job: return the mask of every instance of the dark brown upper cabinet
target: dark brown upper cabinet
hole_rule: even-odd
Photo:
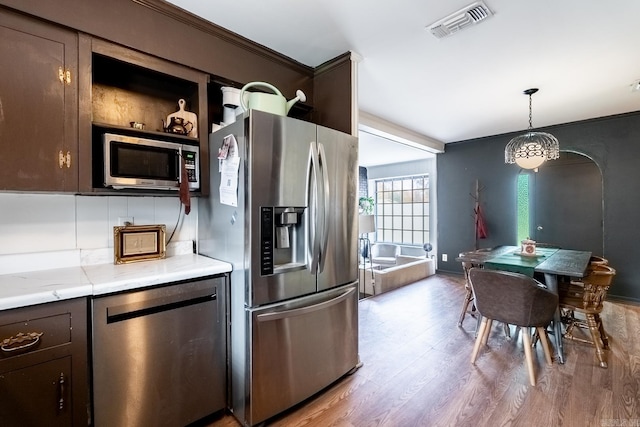
[[[90,98],[80,114],[80,137],[83,153],[83,165],[91,165],[90,169],[81,168],[81,182],[89,185],[81,184],[81,192],[105,192],[111,194],[123,194],[121,190],[116,191],[104,188],[101,172],[103,167],[102,150],[102,133],[109,132],[147,138],[192,143],[199,146],[201,161],[201,194],[208,194],[208,165],[204,164],[207,159],[208,146],[207,89],[208,77],[205,73],[128,48],[95,38],[88,40],[81,37],[81,64],[85,64],[80,81],[81,95]],[[197,114],[197,137],[188,137],[164,132],[163,127],[168,115],[179,110],[179,99],[185,99],[185,110]],[[131,128],[130,122],[144,123],[144,129]],[[130,189],[129,194],[151,193],[147,191],[134,192]],[[171,192],[161,191],[153,194],[166,195]],[[84,49],[85,44],[90,46],[90,53]]]
[[[0,8],[0,55],[2,59],[0,85],[0,144],[2,151],[0,158],[0,190],[19,191],[78,191],[78,149],[77,120],[78,116],[77,77],[77,34]]]
[[[209,195],[209,168],[208,135],[212,126],[222,120],[221,86],[241,87],[250,81],[266,81],[277,87],[287,99],[293,98],[297,89],[305,91],[307,102],[293,105],[290,116],[349,133],[353,132],[354,84],[350,55],[346,53],[314,69],[182,10],[162,0],[112,0],[106,9],[101,3],[82,0],[55,0],[44,2],[26,2],[22,0],[0,0],[0,52],[2,56],[0,88],[0,191],[45,191],[87,194],[151,194],[142,190],[134,191],[113,190],[102,187],[96,169],[102,166],[97,162],[96,150],[101,150],[99,134],[106,129],[115,129],[120,132],[135,132],[129,126],[130,121],[145,122],[144,134],[160,137],[162,118],[177,110],[179,98],[187,100],[187,110],[198,114],[198,138],[201,160],[200,195]]]

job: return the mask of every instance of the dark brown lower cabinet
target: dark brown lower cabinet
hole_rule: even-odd
[[[3,425],[12,426],[72,426],[72,407],[70,398],[71,358],[68,356],[60,359],[53,360],[24,368],[0,374],[0,393],[3,397],[0,403],[0,415]]]
[[[86,426],[89,422],[89,392],[87,356],[87,303],[85,298],[71,300],[0,311],[0,423],[3,427],[58,426]],[[36,338],[22,338],[30,333],[41,334]]]

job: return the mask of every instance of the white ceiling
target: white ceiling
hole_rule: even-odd
[[[170,0],[175,5],[309,66],[317,66],[347,51],[352,51],[363,58],[358,65],[358,101],[360,110],[444,143],[522,130],[528,127],[528,100],[522,91],[535,86],[541,90],[533,96],[533,126],[538,127],[640,110],[640,91],[631,92],[632,83],[640,78],[640,0],[603,1],[599,0],[484,0],[494,16],[445,38],[436,39],[426,27],[438,20],[470,4],[474,0],[400,0],[381,2],[366,0],[248,0],[232,1]],[[368,151],[381,152],[361,148],[362,164]],[[360,143],[368,142],[366,134]],[[413,150],[409,158],[416,158]]]

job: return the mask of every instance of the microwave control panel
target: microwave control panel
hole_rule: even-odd
[[[198,182],[197,165],[197,153],[193,151],[189,151],[183,148],[182,155],[185,161],[185,167],[186,169],[188,182]]]

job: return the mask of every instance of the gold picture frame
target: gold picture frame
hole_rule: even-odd
[[[131,226],[114,226],[114,264],[122,264],[142,261],[162,259],[166,258],[166,240],[165,242],[166,229],[166,225],[149,225]]]

